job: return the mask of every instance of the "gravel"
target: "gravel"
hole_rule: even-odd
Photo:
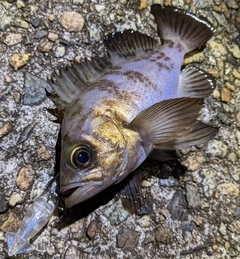
[[[149,209],[140,215],[131,215],[122,205],[120,200],[116,201],[111,195],[99,196],[99,201],[93,199],[72,210],[65,212],[57,211],[48,224],[33,241],[33,251],[25,255],[18,255],[14,258],[92,259],[97,258],[139,258],[182,258],[186,259],[201,258],[215,259],[226,258],[240,258],[240,199],[239,194],[240,172],[240,63],[239,34],[240,26],[239,3],[235,0],[224,1],[194,0],[152,0],[146,1],[108,0],[38,1],[8,1],[0,1],[0,104],[0,170],[1,174],[0,193],[0,259],[7,259],[7,244],[4,236],[6,231],[16,231],[31,201],[39,194],[54,173],[59,125],[53,122],[54,117],[47,112],[46,108],[54,108],[53,103],[46,98],[45,87],[50,91],[48,80],[52,72],[73,62],[96,55],[103,56],[104,50],[101,39],[110,32],[131,28],[157,38],[153,22],[149,16],[149,6],[153,3],[164,3],[176,5],[197,12],[211,21],[216,28],[216,32],[202,51],[197,51],[185,57],[184,65],[192,63],[205,70],[215,78],[216,88],[212,96],[208,98],[201,115],[203,120],[220,128],[216,137],[207,144],[178,152],[179,164],[169,166],[177,170],[167,170],[168,175],[161,164],[150,160],[143,164],[144,180],[143,192]],[[186,173],[180,173],[184,167]]]

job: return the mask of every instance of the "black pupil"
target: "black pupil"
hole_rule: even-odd
[[[77,158],[78,162],[84,164],[88,162],[89,160],[89,154],[85,151],[80,151],[77,156]]]

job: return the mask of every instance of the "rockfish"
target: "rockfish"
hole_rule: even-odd
[[[63,112],[61,140],[60,181],[61,193],[70,195],[66,200],[66,207],[71,207],[90,198],[110,186],[120,182],[137,168],[149,156],[159,160],[165,160],[164,151],[180,149],[205,143],[211,139],[217,132],[216,128],[209,126],[198,120],[200,110],[203,104],[203,99],[212,93],[213,85],[211,77],[201,69],[190,66],[181,71],[181,66],[185,54],[205,44],[214,33],[214,28],[206,19],[190,12],[169,6],[163,7],[157,4],[151,6],[151,12],[154,16],[158,34],[163,41],[161,46],[155,39],[135,31],[128,30],[110,34],[103,40],[108,52],[108,56],[104,58],[97,58],[60,70],[60,74],[53,77],[51,84],[56,94],[51,98]]]

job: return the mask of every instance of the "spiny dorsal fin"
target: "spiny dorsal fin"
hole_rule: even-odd
[[[149,108],[143,111],[130,123],[129,128],[133,129],[139,133],[144,142],[154,144],[154,145],[175,139],[189,131],[197,122],[196,120],[199,115],[199,112],[202,107],[202,100],[197,98],[189,98],[179,98],[167,100],[160,102],[155,104]]]
[[[209,74],[205,72],[205,71],[193,66],[192,66],[185,68],[182,72],[180,76],[180,82],[178,90],[178,97],[190,97],[201,98],[208,97],[212,92],[214,88],[214,82],[213,77]]]
[[[95,57],[91,61],[87,60],[87,59],[79,64],[75,63],[72,67],[68,67],[59,71],[59,75],[55,72],[51,81],[49,82],[56,94],[58,95],[59,99],[54,98],[55,103],[57,104],[63,103],[63,106],[67,104],[72,102],[79,93],[86,89],[89,84],[98,80],[112,65],[108,59]]]
[[[154,39],[144,34],[131,30],[126,30],[122,32],[115,32],[108,35],[104,40],[104,44],[107,49],[109,54],[111,57],[117,54],[121,57],[136,56],[149,51],[156,50],[158,47],[158,42]]]
[[[202,46],[211,38],[215,30],[211,23],[209,22],[203,17],[186,10],[182,10],[172,6],[162,6],[158,4],[151,5],[151,13],[154,17],[158,28],[158,33],[160,37],[166,41],[170,40],[174,42],[180,42],[186,48],[186,52],[190,52],[190,51]]]

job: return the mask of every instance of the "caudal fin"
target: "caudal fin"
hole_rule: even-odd
[[[189,52],[205,44],[212,36],[215,30],[211,23],[201,16],[192,13],[186,10],[182,10],[172,6],[167,6],[165,7],[158,4],[151,5],[151,12],[155,18],[155,21],[157,25],[158,31],[159,36],[165,41],[170,40],[176,42],[180,42],[185,48],[186,52]]]

